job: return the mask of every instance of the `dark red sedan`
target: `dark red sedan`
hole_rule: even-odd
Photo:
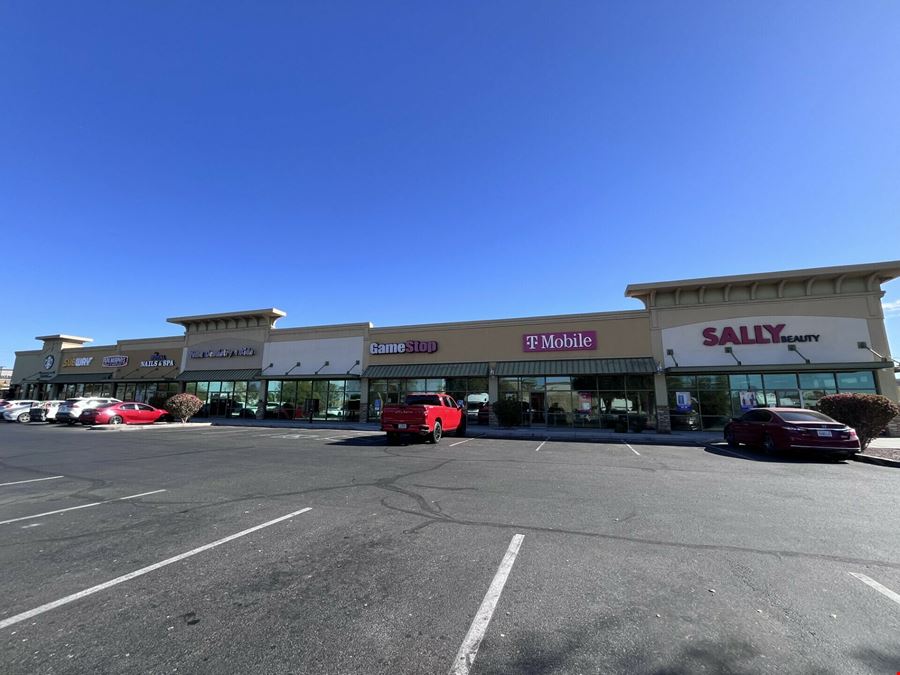
[[[794,408],[758,408],[749,411],[739,418],[735,418],[724,427],[724,440],[733,447],[742,444],[761,449],[768,454],[783,450],[814,450],[835,458],[846,458],[860,451],[860,444],[855,430],[817,411]]]
[[[104,424],[152,424],[169,415],[167,411],[155,408],[146,404],[134,402],[120,402],[83,410],[78,421],[85,425]]]

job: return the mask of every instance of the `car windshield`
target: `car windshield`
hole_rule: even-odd
[[[791,411],[779,412],[778,415],[784,420],[790,422],[822,422],[833,423],[835,420],[819,412],[808,410],[799,410],[797,411]]]

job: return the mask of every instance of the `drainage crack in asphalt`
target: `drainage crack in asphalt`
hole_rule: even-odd
[[[726,545],[692,543],[650,539],[605,533],[530,525],[519,523],[506,523],[491,521],[481,521],[455,518],[442,512],[436,513],[430,508],[425,512],[393,506],[384,497],[380,503],[387,509],[420,517],[426,521],[405,532],[413,533],[435,524],[449,524],[465,526],[486,527],[507,530],[526,530],[537,533],[557,534],[625,542],[644,545],[691,550],[726,552],[775,556],[776,559],[785,558],[798,558],[820,560],[845,564],[868,565],[896,569],[900,569],[900,562],[857,558],[852,557],[796,551],[772,549],[763,549]]]

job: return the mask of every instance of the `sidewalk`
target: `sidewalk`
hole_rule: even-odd
[[[555,428],[551,429],[528,427],[504,428],[476,425],[468,427],[466,436],[505,439],[525,439],[585,442],[622,443],[652,445],[702,446],[708,443],[722,441],[722,432],[690,432],[678,431],[667,434],[660,434],[648,432],[634,433],[617,433],[609,430],[593,429]],[[374,433],[381,433],[379,423],[350,423],[317,421],[312,423],[296,420],[269,420],[224,419],[212,421],[214,426],[239,426],[269,428],[288,428],[368,431]]]

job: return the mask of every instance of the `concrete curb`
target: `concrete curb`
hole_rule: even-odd
[[[857,454],[852,456],[852,460],[860,462],[884,466],[900,468],[900,461],[864,454]]]
[[[203,428],[212,426],[212,422],[200,423],[189,422],[184,424],[180,423],[148,424],[128,425],[124,424],[116,425],[94,425],[86,427],[88,430],[99,431],[117,431],[121,432],[128,431],[140,431],[154,429],[176,429]]]

